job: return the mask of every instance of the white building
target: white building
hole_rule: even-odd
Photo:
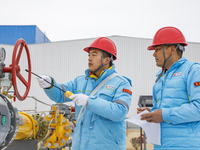
[[[38,44],[32,44],[28,46],[30,52],[31,60],[32,72],[33,72],[39,75],[49,75],[53,77],[57,82],[62,83],[74,79],[76,76],[84,74],[86,69],[88,68],[88,55],[83,49],[91,44],[91,42],[96,38],[92,38],[88,39],[73,40],[57,42]],[[128,114],[128,117],[133,116],[136,112],[137,105],[140,95],[152,95],[152,87],[156,79],[155,75],[160,68],[157,67],[153,55],[153,51],[148,51],[147,47],[151,44],[152,40],[148,39],[129,37],[119,36],[111,36],[107,38],[112,39],[115,43],[117,47],[117,60],[113,62],[116,66],[116,71],[121,75],[123,75],[131,79],[133,87],[132,88],[133,93],[132,96],[132,102],[131,107]],[[50,107],[40,103],[36,104],[34,99],[28,98],[23,101],[12,102],[13,106],[20,110],[33,110],[36,106],[38,111],[49,111]],[[29,96],[33,96],[42,101],[49,104],[53,104],[53,102],[45,95],[44,91],[40,88],[34,75],[32,75],[30,93],[29,91]],[[189,42],[183,55],[185,57],[192,61],[200,62],[200,43],[193,43]],[[5,62],[6,66],[10,65],[12,62],[12,55],[14,46],[1,44],[0,47],[4,47],[6,51],[6,58]],[[27,69],[27,64],[26,53],[24,50],[19,63],[21,70],[21,74],[25,77],[27,76],[27,72],[24,70]],[[19,93],[23,96],[24,89],[20,82],[18,84]]]

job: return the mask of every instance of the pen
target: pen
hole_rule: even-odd
[[[143,106],[140,104],[137,105],[141,108]]]

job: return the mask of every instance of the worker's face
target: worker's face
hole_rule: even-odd
[[[163,50],[163,46],[161,45],[157,46],[155,46],[155,52],[153,54],[154,58],[155,56],[156,65],[159,67],[163,67],[164,61]],[[170,47],[167,48],[167,46],[164,46],[165,58],[166,59],[171,55],[171,51],[169,49]]]
[[[92,48],[89,52],[88,57],[88,66],[89,68],[88,69],[92,72],[96,71],[101,65],[102,64],[101,59],[101,50],[93,49]]]

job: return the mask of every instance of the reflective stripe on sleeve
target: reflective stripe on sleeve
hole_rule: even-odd
[[[63,97],[65,102],[67,102],[67,96],[66,98],[64,91],[63,93]],[[62,83],[61,86],[62,88],[65,92],[65,87]]]
[[[116,100],[113,102],[124,105],[127,107],[127,108],[129,112],[129,107],[126,102],[120,100]]]

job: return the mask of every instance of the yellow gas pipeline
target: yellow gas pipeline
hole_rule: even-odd
[[[60,148],[65,147],[65,145],[69,139],[71,132],[71,128],[69,122],[64,116],[65,113],[61,110],[60,111],[59,106],[60,104],[56,104],[58,105],[52,106],[50,115],[44,116],[46,117],[42,117],[39,115],[35,115],[31,116],[28,114],[23,112],[19,112],[19,119],[20,117],[19,127],[15,140],[35,139],[43,142],[44,146],[48,148]]]
[[[17,134],[15,138],[15,140],[19,140],[31,138],[29,137],[33,136],[35,140],[35,136],[39,129],[39,126],[36,120],[35,120],[28,114],[23,112],[19,112],[19,119],[20,117],[19,128]]]
[[[40,114],[30,116],[29,114],[23,112],[19,112],[19,127],[15,140],[22,140],[31,139],[41,141],[44,146],[48,148],[54,149],[55,148],[61,148],[65,147],[67,142],[69,139],[71,132],[71,127],[67,118],[66,117],[71,114],[70,113],[72,110],[69,112],[67,108],[62,104],[55,104],[57,105],[52,105],[51,108],[50,114],[44,117],[43,118]],[[74,94],[68,91],[64,94],[68,97]]]

